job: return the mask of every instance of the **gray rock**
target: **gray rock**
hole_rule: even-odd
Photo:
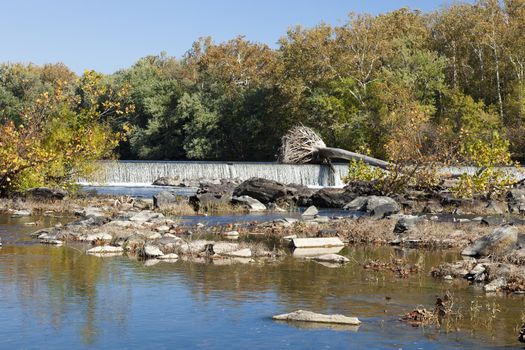
[[[263,211],[267,210],[266,206],[256,199],[246,195],[242,195],[242,196],[235,197],[237,196],[232,197],[232,203],[236,204],[240,204],[245,206],[251,211]]]
[[[252,256],[252,252],[250,248],[244,248],[246,249],[235,250],[237,251],[226,252],[222,254],[228,256],[233,257],[248,258]]]
[[[17,210],[12,213],[11,217],[15,218],[18,217],[31,216],[32,214],[33,213],[29,210]]]
[[[314,257],[313,260],[321,262],[325,262],[336,263],[342,264],[347,263],[351,260],[341,255],[337,254],[326,254],[316,257]]]
[[[148,244],[144,246],[143,253],[144,256],[150,258],[154,258],[159,257],[164,255],[164,254],[157,246]]]
[[[129,218],[130,221],[142,223],[150,221],[154,219],[160,218],[164,218],[164,215],[160,213],[157,213],[145,210],[138,213]]]
[[[346,205],[344,207],[345,210],[350,210],[365,211],[371,215],[377,217],[382,217],[390,215],[396,213],[400,211],[400,205],[393,199],[389,197],[383,196],[374,196],[361,196],[356,198]]]
[[[318,215],[319,211],[318,210],[315,206],[311,206],[307,208],[302,214],[303,217],[312,217],[316,215]]]
[[[256,199],[262,203],[267,204],[271,202],[278,202],[291,200],[296,191],[295,189],[275,181],[261,178],[250,178],[242,183],[234,189],[233,196],[238,197],[245,195]]]
[[[179,200],[178,196],[174,193],[167,191],[163,191],[153,195],[153,204],[154,208],[161,208],[165,206],[170,204],[177,203]]]
[[[410,230],[414,229],[417,224],[425,218],[417,216],[409,215],[399,215],[399,216],[394,229],[394,233],[403,233]]]
[[[99,246],[92,248],[87,251],[88,254],[121,254],[123,253],[123,249],[122,247],[118,247],[106,245],[107,246]]]
[[[501,277],[499,277],[497,278],[489,283],[490,284],[485,285],[483,288],[485,292],[495,292],[497,291],[506,285],[507,282],[505,278]]]
[[[168,260],[176,260],[180,257],[176,254],[174,253],[171,253],[163,255],[157,257],[157,259],[165,261]]]
[[[296,238],[292,239],[292,243],[293,247],[298,248],[307,248],[330,247],[337,247],[344,246],[344,243],[337,237],[327,237],[323,238]]]
[[[104,217],[106,216],[102,210],[100,208],[96,207],[87,207],[83,209],[75,212],[75,215],[82,216],[86,218],[91,218]]]
[[[111,234],[104,232],[100,232],[98,233],[94,233],[83,236],[80,237],[80,240],[85,241],[91,242],[96,241],[111,241],[113,237],[112,236]]]
[[[322,323],[337,324],[354,325],[358,325],[362,323],[358,318],[354,317],[348,317],[340,314],[330,315],[320,314],[308,311],[302,310],[298,310],[291,313],[273,316],[273,320],[293,321],[310,322]]]
[[[518,230],[516,227],[509,225],[505,225],[496,229],[491,233],[476,240],[469,246],[462,251],[461,254],[467,256],[485,256],[496,253],[505,253],[517,248],[518,238]]]
[[[237,243],[223,242],[213,242],[215,243],[210,243],[206,250],[216,254],[223,254],[235,251],[239,249],[239,244]]]
[[[152,185],[159,186],[168,186],[181,187],[185,187],[184,183],[179,179],[178,178],[166,177],[160,177],[153,182]]]

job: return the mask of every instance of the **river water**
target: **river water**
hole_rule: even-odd
[[[87,255],[72,247],[50,247],[33,243],[26,234],[41,227],[52,225],[62,219],[38,218],[24,218],[16,219],[0,216],[0,235],[4,244],[0,251],[0,348],[4,349],[106,349],[110,348],[207,349],[357,349],[372,348],[376,349],[519,348],[516,327],[525,308],[525,297],[520,295],[500,295],[486,296],[480,289],[463,282],[446,282],[431,278],[428,273],[431,267],[443,261],[452,261],[457,258],[457,253],[449,251],[398,250],[389,247],[347,248],[341,253],[351,258],[351,263],[339,268],[332,268],[310,261],[289,257],[279,263],[222,265],[180,261],[173,263],[160,262],[152,266],[126,257],[101,258]],[[449,290],[463,317],[438,329],[434,327],[413,327],[399,321],[399,316],[420,305],[431,309],[437,296],[443,296]],[[324,313],[338,313],[361,318],[361,327],[333,327],[275,322],[271,315],[303,309]],[[388,261],[393,257],[402,257],[422,265],[422,272],[401,279],[389,271],[370,271],[363,268],[363,262],[368,259]],[[36,222],[36,226],[27,226],[28,222]]]

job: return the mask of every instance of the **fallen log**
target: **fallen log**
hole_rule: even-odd
[[[279,152],[278,161],[282,163],[298,164],[315,163],[330,163],[332,159],[361,160],[370,165],[385,169],[389,166],[388,162],[368,156],[338,148],[327,147],[321,137],[310,128],[303,126],[299,126],[292,128],[282,139],[282,143]]]

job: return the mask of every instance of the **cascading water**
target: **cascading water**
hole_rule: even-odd
[[[308,164],[298,165],[271,163],[237,162],[208,162],[186,161],[109,161],[102,163],[99,179],[100,184],[112,185],[116,184],[123,185],[151,185],[153,181],[161,177],[169,177],[187,181],[192,181],[222,179],[237,179],[244,180],[254,177],[259,177],[277,181],[286,184],[297,184],[314,187],[337,186],[342,186],[342,178],[348,174],[348,164],[333,164],[335,174],[330,170],[329,166],[323,165]]]

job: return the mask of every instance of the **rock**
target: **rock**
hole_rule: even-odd
[[[293,251],[292,255],[297,258],[316,257],[321,255],[332,254],[336,254],[340,252],[343,248],[343,246],[338,246],[334,247],[324,247],[302,248],[295,248]]]
[[[476,240],[469,246],[462,251],[461,254],[467,256],[486,256],[492,254],[499,254],[507,252],[517,248],[518,236],[518,230],[516,227],[509,225],[505,225],[496,229],[491,233]]]
[[[525,189],[523,188],[518,188],[514,189],[511,189],[511,190],[507,192],[507,196],[506,197],[509,211],[512,213],[520,213],[525,212]]]
[[[327,237],[325,238],[296,238],[292,239],[292,246],[295,248],[307,248],[328,247],[335,247],[344,246],[344,243],[337,237]]]
[[[365,211],[371,215],[377,217],[382,217],[390,215],[396,213],[400,211],[400,205],[393,199],[389,197],[383,196],[376,196],[374,195],[365,197],[361,196],[356,198],[349,203],[345,205],[343,209],[350,210]]]
[[[100,233],[95,233],[89,234],[85,236],[81,236],[79,240],[92,242],[97,241],[111,241],[113,237],[112,236],[111,234],[104,232],[98,232]]]
[[[481,224],[488,226],[497,226],[501,225],[505,222],[505,218],[502,216],[488,216],[483,218],[482,217]]]
[[[228,232],[223,232],[222,235],[226,237],[237,237],[239,236],[239,232],[237,231],[226,231]]]
[[[152,185],[159,186],[166,186],[181,187],[185,187],[185,185],[181,180],[177,178],[167,177],[160,177],[153,182]]]
[[[148,222],[154,219],[160,218],[164,218],[164,215],[160,213],[157,213],[145,210],[138,213],[129,218],[129,220],[134,222],[143,223]]]
[[[292,188],[289,188],[285,185],[275,181],[261,178],[250,178],[242,183],[234,189],[233,196],[237,197],[245,195],[256,199],[262,203],[265,204],[272,202],[289,201],[296,191]]]
[[[247,248],[243,249],[230,252],[223,253],[222,255],[233,257],[248,258],[252,256],[252,252],[250,248]]]
[[[118,247],[106,245],[107,246],[98,246],[87,250],[87,253],[92,254],[110,254],[123,253],[123,249],[122,247]]]
[[[318,231],[317,236],[318,237],[337,237],[339,231],[336,229],[322,229]]]
[[[163,255],[157,257],[157,259],[166,261],[167,260],[176,260],[180,257],[178,255],[174,253],[172,253]]]
[[[349,317],[342,315],[337,314],[331,315],[320,314],[308,311],[302,310],[298,310],[291,313],[273,316],[273,320],[292,321],[311,322],[322,323],[337,324],[354,325],[358,325],[362,323],[355,317]]]
[[[366,210],[366,206],[368,202],[368,197],[364,197],[362,196],[354,199],[349,203],[344,206],[343,209],[348,210],[362,211]]]
[[[237,243],[225,242],[215,242],[209,244],[209,247],[206,247],[206,251],[207,251],[212,254],[223,254],[238,250],[239,248],[239,244]]]
[[[278,206],[277,204],[273,203],[269,203],[267,206],[267,210],[275,212],[286,212],[286,210]]]
[[[155,228],[156,231],[161,233],[165,233],[170,231],[170,226],[166,225],[162,225]]]
[[[158,247],[154,245],[146,244],[143,249],[143,253],[142,255],[149,258],[154,258],[159,257],[164,255],[164,253]]]
[[[86,218],[88,218],[107,217],[104,213],[100,208],[96,207],[87,207],[83,209],[75,212],[75,215],[80,216],[82,216]]]
[[[192,205],[195,211],[204,210],[210,210],[210,209],[223,207],[230,205],[231,197],[226,195],[210,193],[204,193],[202,194],[197,194],[193,196],[189,197],[189,204]]]
[[[338,263],[342,264],[347,263],[351,260],[341,255],[337,254],[326,254],[313,258],[313,260],[323,262]]]
[[[163,191],[153,195],[153,204],[154,208],[161,208],[165,206],[171,204],[179,202],[179,198],[175,193],[167,191]]]
[[[17,210],[13,212],[11,216],[13,218],[20,217],[31,216],[32,214],[33,213],[29,210]]]
[[[505,278],[501,277],[499,277],[497,278],[489,283],[490,284],[485,285],[483,288],[485,292],[495,292],[497,291],[506,285],[507,282]]]
[[[434,214],[443,212],[444,209],[440,203],[436,201],[430,201],[426,203],[422,211],[423,213],[428,214]]]
[[[317,207],[322,208],[343,208],[347,203],[351,201],[356,197],[355,193],[351,192],[346,189],[330,188],[324,188],[319,190],[310,197],[310,202]]]
[[[423,221],[423,217],[416,216],[410,215],[399,215],[398,219],[394,228],[394,233],[403,233],[412,229],[414,229],[418,222],[419,223],[422,219]]]
[[[62,189],[56,188],[40,187],[35,188],[31,188],[25,191],[25,193],[28,197],[39,200],[61,200],[65,198],[68,194],[68,192]]]
[[[240,204],[245,206],[251,211],[263,211],[267,210],[266,206],[263,204],[258,200],[246,195],[241,195],[243,196],[236,197],[232,197],[232,203],[236,204]]]
[[[499,201],[491,200],[486,206],[486,208],[485,208],[487,212],[491,212],[498,215],[504,214],[507,210],[505,203]]]
[[[318,210],[315,206],[311,206],[307,208],[302,214],[303,217],[312,217],[316,215],[318,215],[319,211]]]

